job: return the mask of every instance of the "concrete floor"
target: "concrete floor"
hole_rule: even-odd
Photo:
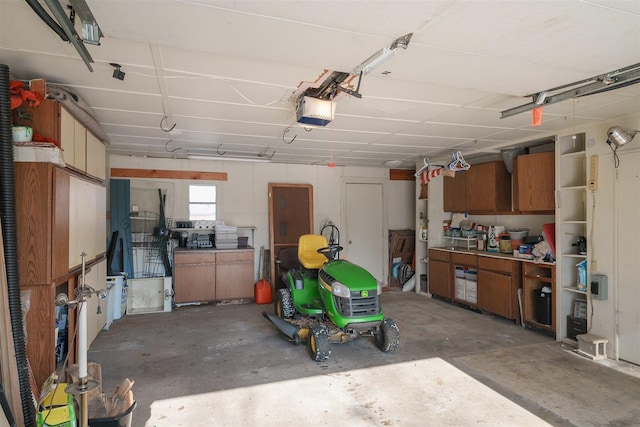
[[[132,426],[278,426],[293,421],[297,426],[318,423],[339,426],[460,426],[473,425],[639,426],[640,419],[640,367],[607,361],[595,362],[578,355],[546,335],[494,316],[469,311],[439,300],[395,290],[383,293],[384,313],[398,322],[401,336],[400,348],[393,354],[381,353],[368,338],[341,345],[333,345],[330,359],[322,364],[311,361],[304,346],[294,346],[270,323],[260,315],[263,310],[272,311],[272,305],[210,305],[179,308],[170,313],[127,315],[113,323],[108,331],[101,332],[90,348],[89,360],[102,364],[104,391],[109,395],[125,377],[135,380],[134,395],[138,405],[133,414]]]

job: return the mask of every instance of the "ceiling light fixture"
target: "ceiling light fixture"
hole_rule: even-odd
[[[388,160],[384,162],[384,166],[391,168],[396,168],[402,165],[404,163],[400,160]]]

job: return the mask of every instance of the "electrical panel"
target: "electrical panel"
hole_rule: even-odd
[[[591,274],[591,284],[590,288],[592,299],[605,300],[608,298],[608,281],[606,275],[598,274]]]

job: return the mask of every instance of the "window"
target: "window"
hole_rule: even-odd
[[[189,220],[216,220],[216,186],[189,185]]]

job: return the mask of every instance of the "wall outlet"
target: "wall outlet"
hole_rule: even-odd
[[[598,175],[598,157],[597,155],[593,155],[590,159],[590,169],[589,186],[589,190],[593,191],[597,191]]]

